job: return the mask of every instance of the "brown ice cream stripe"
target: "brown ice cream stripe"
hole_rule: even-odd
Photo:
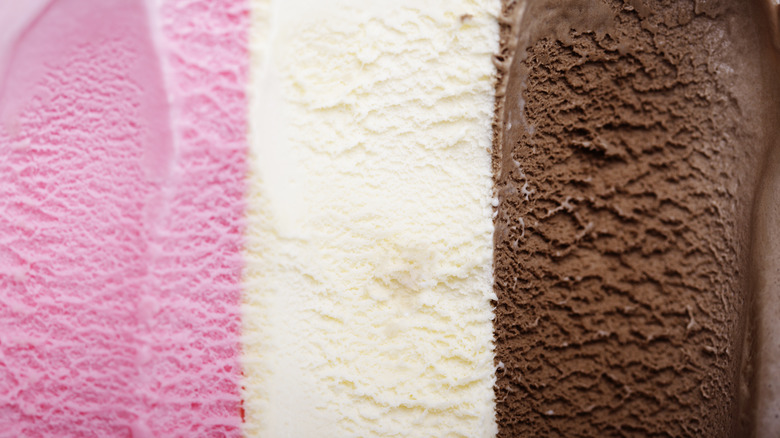
[[[523,2],[505,0],[499,73],[494,171],[499,204],[495,221],[496,359],[498,370],[496,393],[499,437],[552,436],[728,436],[750,427],[739,411],[749,412],[750,386],[753,364],[751,279],[749,269],[752,210],[773,120],[765,102],[777,101],[761,62],[756,10],[746,2],[723,0],[584,0]]]

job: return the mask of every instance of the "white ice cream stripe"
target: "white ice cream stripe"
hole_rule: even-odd
[[[250,90],[250,179],[243,321],[246,436],[493,436],[497,432],[494,417],[492,319],[491,123],[493,115],[495,70],[490,57],[498,50],[498,0],[383,0],[369,3],[361,0],[282,0],[253,2],[252,67]]]

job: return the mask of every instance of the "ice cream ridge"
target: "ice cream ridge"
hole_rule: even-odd
[[[369,437],[780,436],[780,327],[776,317],[780,309],[780,170],[778,69],[780,12],[767,0],[30,0],[0,2],[0,437]]]

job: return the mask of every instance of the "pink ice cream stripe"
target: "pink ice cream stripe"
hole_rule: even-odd
[[[168,83],[172,94],[173,128],[179,151],[168,201],[169,210],[161,223],[160,254],[154,273],[159,285],[162,310],[157,318],[154,342],[167,360],[150,363],[149,370],[160,381],[177,383],[160,387],[155,393],[164,401],[153,408],[155,429],[189,437],[240,436],[240,306],[246,163],[246,117],[247,107],[245,89],[249,66],[247,46],[249,7],[247,0],[166,0],[162,12],[162,24],[170,76]]]
[[[161,14],[162,38],[155,38],[143,0],[53,0],[21,35],[0,72],[0,290],[0,436],[49,437],[240,436],[239,306],[243,204],[245,99],[247,6],[241,1],[167,1]]]

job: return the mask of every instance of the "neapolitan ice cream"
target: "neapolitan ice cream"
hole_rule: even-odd
[[[38,0],[0,4],[0,437],[306,437],[737,436],[776,436],[778,348],[774,345],[777,273],[777,108],[776,61],[777,9],[768,2],[617,0],[375,0]]]

